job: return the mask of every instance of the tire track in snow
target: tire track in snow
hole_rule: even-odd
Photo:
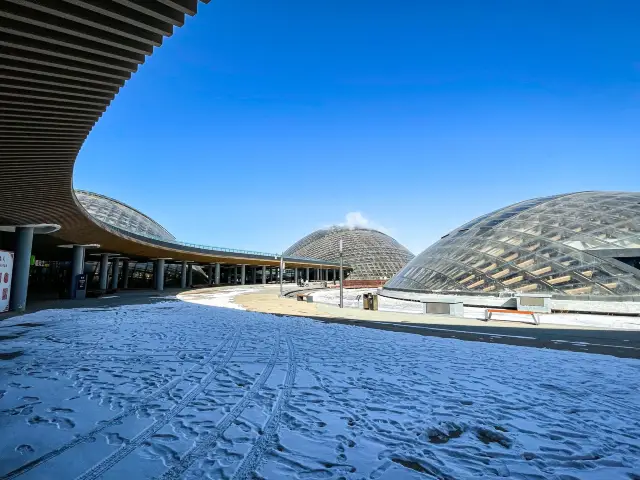
[[[150,402],[155,400],[158,396],[163,394],[170,390],[198,369],[210,363],[229,342],[233,336],[238,334],[239,329],[226,336],[220,344],[210,352],[210,355],[193,366],[188,371],[172,380],[140,400],[140,401],[122,411],[122,412],[96,427],[87,433],[80,436],[56,449],[49,452],[23,465],[1,477],[0,478],[4,480],[15,478],[60,455],[70,449],[74,447],[90,440],[97,434],[112,426],[124,418],[134,414],[141,408],[145,406]]]
[[[201,441],[197,441],[195,446],[188,451],[175,465],[161,476],[159,480],[172,480],[181,479],[190,466],[197,460],[205,456],[223,433],[238,417],[244,410],[255,395],[264,385],[271,374],[276,363],[280,348],[280,331],[278,330],[274,348],[267,364],[259,376],[250,388],[232,410],[223,417],[212,431],[203,436],[204,437]]]
[[[263,433],[256,441],[239,466],[234,475],[232,480],[249,479],[254,471],[256,471],[261,462],[266,451],[273,442],[279,428],[283,408],[288,404],[295,379],[297,364],[293,343],[288,335],[287,337],[288,357],[288,367],[284,383],[272,412],[263,429]]]
[[[234,340],[222,360],[218,363],[214,369],[210,372],[200,381],[199,385],[190,390],[184,397],[167,412],[163,414],[147,428],[137,435],[129,442],[123,445],[117,450],[110,455],[76,478],[78,480],[89,480],[98,478],[150,438],[154,434],[165,426],[207,387],[227,364],[235,352],[240,338],[239,330],[234,331]]]

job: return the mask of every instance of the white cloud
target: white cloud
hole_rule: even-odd
[[[367,218],[359,211],[346,213],[345,220],[346,221],[338,225],[349,227],[347,228],[353,229],[357,227],[366,228],[372,229],[380,231],[384,233],[389,233],[389,230],[383,226]]]

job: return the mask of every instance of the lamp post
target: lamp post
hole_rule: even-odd
[[[281,253],[280,266],[280,297],[283,297],[283,277],[285,264],[284,263],[283,255]]]
[[[344,240],[340,239],[339,246],[340,268],[340,308],[343,308],[343,241]]]

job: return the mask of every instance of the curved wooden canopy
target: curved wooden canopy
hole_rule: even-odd
[[[113,229],[98,223],[84,210],[75,197],[72,184],[74,162],[86,137],[119,90],[131,75],[174,28],[183,25],[185,15],[195,15],[199,0],[1,0],[0,5],[0,225],[58,224],[62,227],[55,235],[65,242],[77,244],[100,244],[102,249],[131,256],[207,262],[240,263],[260,265],[277,265],[280,261],[272,256],[228,252],[164,243]],[[288,259],[287,266],[336,266],[330,262]]]

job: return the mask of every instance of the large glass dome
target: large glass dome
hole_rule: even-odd
[[[370,229],[335,226],[325,229],[318,230],[301,239],[284,252],[284,256],[312,258],[330,261],[339,261],[339,241],[343,238],[344,262],[353,268],[349,278],[360,280],[383,280],[391,277],[415,256],[393,238],[379,231]]]
[[[477,218],[453,231],[423,252],[407,265],[385,285],[385,289],[424,292],[444,291],[485,293],[514,292],[550,293],[556,296],[623,296],[640,294],[640,193],[608,192],[582,192],[534,199],[518,203]]]
[[[124,230],[136,234],[169,241],[175,240],[175,237],[159,224],[147,216],[135,209],[117,200],[105,196],[90,192],[76,189],[75,193],[77,198],[81,204],[90,215],[98,220],[107,224]]]

